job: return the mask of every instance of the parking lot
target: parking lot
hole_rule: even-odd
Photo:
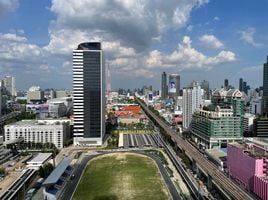
[[[158,135],[156,134],[123,134],[123,147],[124,149],[133,148],[147,148],[145,147],[157,148],[159,143],[158,139]]]

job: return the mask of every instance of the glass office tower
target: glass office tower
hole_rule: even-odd
[[[90,42],[88,43],[83,43],[78,45],[78,48],[73,51],[73,102],[74,124],[74,145],[84,146],[101,145],[103,137],[105,133],[105,69],[103,52],[101,48],[101,43],[95,42]]]

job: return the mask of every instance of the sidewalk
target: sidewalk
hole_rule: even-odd
[[[160,150],[165,157],[166,161],[168,162],[168,166],[173,172],[173,181],[178,182],[179,188],[182,193],[186,196],[191,196],[190,192],[182,179],[182,178],[178,172],[177,171],[173,164],[167,155],[161,150]]]

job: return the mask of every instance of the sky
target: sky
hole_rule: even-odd
[[[200,81],[209,80],[211,88],[221,87],[225,78],[229,79],[229,84],[238,87],[238,79],[243,78],[253,88],[262,86],[262,68],[268,54],[268,31],[267,20],[268,0],[250,0],[139,0],[39,0],[0,0],[0,78],[9,75],[16,76],[16,89],[21,90],[26,90],[31,86],[36,85],[42,88],[72,89],[72,50],[76,48],[80,42],[102,41],[102,48],[105,53],[106,66],[110,67],[112,88],[136,88],[151,84],[156,89],[160,89],[162,72],[180,74],[182,87],[189,85],[192,80]]]

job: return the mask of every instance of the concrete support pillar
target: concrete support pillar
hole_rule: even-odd
[[[209,176],[207,176],[207,186],[208,190],[211,190],[213,186],[212,185],[212,178]]]
[[[200,171],[195,161],[192,161],[192,166],[193,172],[195,172],[196,175],[199,179],[200,175]]]

